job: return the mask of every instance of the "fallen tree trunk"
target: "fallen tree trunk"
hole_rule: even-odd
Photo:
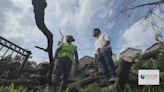
[[[141,56],[141,60],[150,59],[152,57],[154,57],[158,55],[159,51],[160,50],[155,50],[147,53],[145,53]]]
[[[95,82],[96,81],[102,78],[102,76],[100,75],[93,75],[95,76],[90,76],[86,78],[73,83],[69,84],[68,88],[69,87],[70,88],[77,87],[80,88],[78,87],[83,87]]]
[[[10,80],[0,79],[0,85],[3,86],[10,86],[13,82],[14,84],[15,85],[20,86],[21,85],[25,85],[23,86],[30,85],[40,85],[40,82],[35,80],[22,79],[14,80]]]

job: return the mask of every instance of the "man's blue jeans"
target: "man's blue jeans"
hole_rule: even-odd
[[[99,53],[97,55],[96,61],[98,61],[98,64],[99,62],[103,70],[103,72],[107,79],[110,79],[111,77],[111,75],[115,75],[115,72],[116,68],[113,62],[112,55],[112,51],[110,47],[106,48],[100,49]]]

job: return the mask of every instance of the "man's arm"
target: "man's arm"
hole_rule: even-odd
[[[78,53],[79,52],[75,51],[75,60],[76,64],[80,63],[78,61]]]
[[[102,46],[105,47],[109,46],[111,42],[110,43],[110,38],[108,34],[105,34],[104,36],[105,44]]]
[[[58,57],[58,55],[61,50],[62,46],[61,46],[57,48],[55,54],[54,61],[56,57],[57,59]]]
[[[95,54],[94,56],[95,56],[94,62],[96,63],[97,61],[97,56],[99,55]]]

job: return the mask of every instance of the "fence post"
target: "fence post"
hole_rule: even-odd
[[[21,73],[25,65],[28,60],[28,59],[31,54],[31,52],[29,51],[27,51],[27,54],[25,59],[20,67],[17,72],[18,75]]]

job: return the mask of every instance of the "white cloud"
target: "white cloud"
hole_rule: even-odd
[[[152,45],[151,44],[155,43],[155,33],[158,31],[162,31],[162,33],[164,33],[162,29],[164,28],[164,20],[161,20],[160,17],[156,16],[153,15],[153,16],[146,20],[142,19],[133,24],[133,25],[126,30],[125,31],[122,35],[121,39],[124,39],[125,43],[122,46],[120,51],[121,51],[127,48],[127,47],[131,47],[138,48],[144,50],[148,47]],[[152,26],[152,22],[157,25],[158,25],[158,28]]]
[[[147,21],[143,21],[141,20],[137,22],[128,29],[127,29],[123,35],[123,36],[127,42],[129,46],[134,46],[140,44],[144,44],[149,43],[147,42],[151,40],[152,41],[153,34],[153,30],[150,24],[149,25]]]
[[[76,42],[77,41],[79,46],[81,46],[78,48],[89,48],[93,47],[88,37],[89,36],[91,36],[91,27],[95,26],[93,25],[91,25],[92,19],[95,16],[101,13],[105,6],[110,0],[80,0],[78,3],[76,0],[72,0],[68,2],[68,0],[64,0],[58,1],[56,0],[57,7],[56,5],[57,15],[62,15],[57,17],[60,19],[59,24],[59,28],[60,26],[63,30],[64,34],[72,34],[76,36],[74,37],[78,37],[77,38]],[[107,12],[106,16],[108,16],[110,14]],[[84,39],[79,39],[79,38],[83,38]],[[86,44],[81,44],[81,43],[85,43]],[[68,29],[72,28],[71,29],[71,30]],[[105,11],[104,12],[105,14]]]
[[[67,13],[73,13],[71,12],[75,11],[76,6],[75,8],[75,6],[77,2],[77,0],[55,0],[54,4],[55,6],[55,11],[58,16],[62,16]]]
[[[70,25],[70,23],[74,25],[74,28],[75,26],[77,30],[84,29],[90,25],[92,17],[96,15],[96,14],[101,15],[99,14],[101,13],[100,10],[104,8],[104,6],[111,0],[80,0],[78,3],[77,0],[69,0],[71,1],[66,0],[62,0],[60,1],[56,0],[55,2],[56,6],[56,11],[57,15],[62,15],[58,18],[62,18],[61,19],[60,25],[65,26],[69,23]],[[110,16],[111,13],[112,15],[112,11],[108,12],[102,12],[105,14],[102,16]],[[100,12],[100,13],[98,13],[99,12]]]
[[[9,5],[1,6],[2,8],[0,10],[1,10],[0,15],[4,15],[0,17],[4,18],[3,20],[3,26],[1,26],[2,22],[0,25],[0,28],[2,28],[1,35],[1,36],[26,49],[28,49],[32,51],[32,55],[33,57],[32,59],[38,63],[41,62],[42,59],[47,58],[47,55],[43,54],[45,53],[34,48],[35,45],[39,45],[44,46],[44,40],[45,40],[46,43],[46,40],[43,35],[37,28],[34,20],[33,11],[32,7],[31,2],[30,0],[25,1],[19,0],[12,0],[8,1],[8,2],[4,0],[2,4],[8,4],[9,1],[10,3]],[[45,39],[42,41],[43,43],[40,43],[39,40],[43,40],[42,39]],[[11,6],[13,7],[10,7]]]
[[[109,11],[103,11],[105,12],[99,13],[99,17],[102,18],[108,18],[106,17],[110,18],[113,14],[113,10],[111,9],[107,10]],[[106,6],[104,9],[105,10]]]
[[[91,32],[88,30],[92,30],[91,27],[95,25],[91,25],[92,19],[95,15],[102,13],[100,11],[105,7],[103,6],[111,0],[79,0],[81,1],[75,0],[47,0],[48,5],[45,11],[45,21],[48,27],[52,32],[54,35],[54,44],[55,46],[58,40],[59,40],[60,36],[57,30],[59,26],[60,27],[64,29],[63,30],[64,34],[74,34],[77,39],[77,42],[80,47],[78,48],[88,48],[92,47],[91,43],[88,37],[91,36]],[[46,47],[47,44],[45,36],[39,30],[36,26],[34,18],[33,8],[31,2],[31,0],[24,0],[26,1],[20,0],[8,0],[13,3],[10,3],[16,8],[12,8],[15,10],[5,11],[5,14],[0,12],[0,16],[3,15],[4,20],[0,20],[4,22],[5,23],[5,27],[0,24],[0,28],[4,27],[3,31],[2,36],[19,45],[24,48],[28,48],[28,49],[32,50],[32,55],[34,60],[38,62],[38,63],[48,58],[46,53],[36,49],[34,46],[37,45],[42,47]],[[2,6],[4,9],[9,8],[9,10],[11,5]],[[107,13],[107,15],[105,16],[107,16],[111,13]]]
[[[97,13],[102,7],[103,9],[103,6],[109,1],[107,0],[81,0],[80,3],[80,8],[79,13],[78,13],[76,18],[77,22],[76,24],[77,28],[82,28],[90,24],[91,18],[92,18],[95,13],[96,15],[96,11]]]

